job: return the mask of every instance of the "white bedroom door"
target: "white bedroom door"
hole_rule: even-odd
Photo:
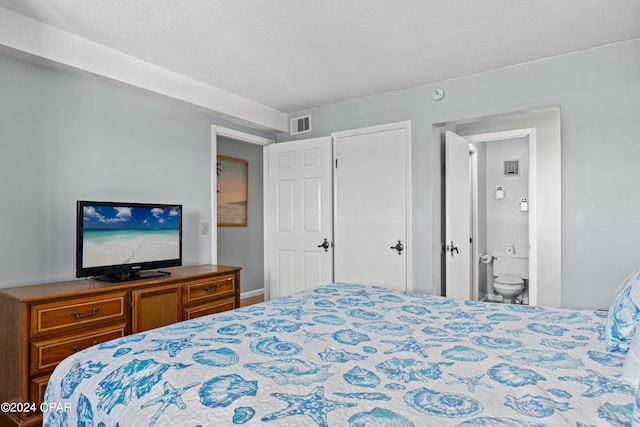
[[[471,194],[470,155],[469,140],[447,130],[445,138],[445,235],[446,297],[465,300],[472,300],[471,261]]]
[[[334,199],[335,203],[334,234],[335,238],[334,259],[334,281],[339,282],[359,283],[383,286],[401,290],[412,290],[411,275],[411,242],[410,231],[411,200],[410,121],[386,125],[334,133]]]
[[[268,188],[266,204],[269,213],[267,221],[268,243],[268,254],[270,297],[272,299],[288,295],[323,284],[332,282],[333,259],[332,236],[332,157],[331,137],[325,137],[305,140],[273,144],[268,147]]]

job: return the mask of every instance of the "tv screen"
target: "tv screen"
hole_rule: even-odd
[[[182,206],[169,204],[131,203],[87,201],[77,201],[77,242],[76,277],[99,276],[100,280],[119,281],[170,274],[163,271],[150,272],[150,270],[182,265]]]

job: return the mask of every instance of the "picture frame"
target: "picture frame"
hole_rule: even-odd
[[[216,172],[217,178],[217,225],[220,227],[246,227],[248,222],[248,161],[232,157],[221,155],[217,155],[217,168]]]

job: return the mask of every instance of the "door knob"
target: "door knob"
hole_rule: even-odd
[[[327,252],[330,245],[326,238],[325,238],[322,244],[318,245],[319,248],[324,248],[324,251]]]
[[[401,254],[404,249],[404,246],[401,241],[402,240],[398,240],[397,244],[395,246],[391,246],[390,249],[393,249],[398,251],[398,255],[402,255]]]
[[[458,254],[459,254],[459,250],[458,250],[457,246],[454,246],[452,241],[451,240],[451,244],[447,246],[447,248],[446,249],[451,252],[451,256],[454,256],[454,251]]]

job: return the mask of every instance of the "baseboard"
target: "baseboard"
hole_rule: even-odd
[[[240,295],[240,300],[253,297],[258,296],[263,296],[264,294],[264,288],[261,288],[256,290],[244,292],[243,291]]]

